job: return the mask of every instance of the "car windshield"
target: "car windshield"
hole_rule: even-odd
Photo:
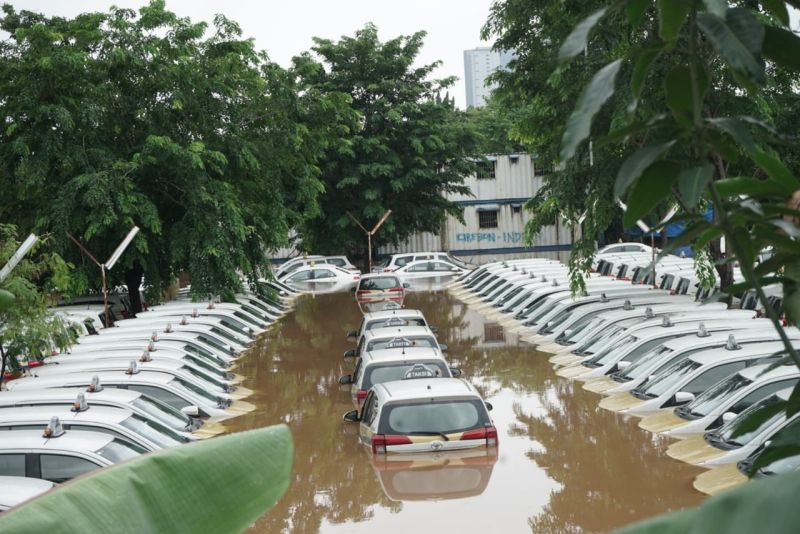
[[[210,329],[211,332],[216,334],[233,343],[239,344],[241,343],[239,339],[224,330],[215,326]]]
[[[573,325],[573,327],[565,332],[566,335],[564,339],[570,344],[574,344],[583,340],[587,334],[605,322],[605,319],[597,317],[590,318],[588,317],[583,319],[577,324]]]
[[[652,381],[648,381],[635,390],[651,398],[659,397],[681,383],[688,376],[701,366],[701,364],[691,359],[686,359],[666,369],[657,375]]]
[[[526,315],[527,320],[525,324],[537,324],[537,321],[542,318],[547,314],[554,309],[559,305],[559,301],[548,297],[547,299],[543,299],[543,305],[539,306],[538,309],[531,312]]]
[[[182,379],[178,377],[174,377],[170,384],[177,389],[185,393],[193,394],[201,397],[216,404],[218,402],[218,398],[202,388],[196,386],[190,382]]]
[[[736,432],[746,424],[749,424],[750,415],[761,410],[770,410],[784,402],[778,395],[773,395],[753,405],[744,411],[737,417],[714,432],[709,433],[712,440],[718,440],[734,447],[740,447],[747,444],[764,431],[776,423],[785,419],[786,415],[785,410],[780,410],[759,423],[757,427],[733,437]]]
[[[619,342],[625,338],[618,335],[623,332],[624,328],[616,326],[606,328],[592,336],[587,338],[585,342],[586,347],[581,351],[586,354],[595,354],[604,347],[605,347],[611,342]]]
[[[178,445],[183,442],[187,442],[188,438],[182,437],[178,434],[165,426],[134,413],[132,416],[122,421],[120,425],[142,436],[160,447],[164,448]]]
[[[401,380],[405,377],[406,373],[416,365],[422,364],[434,372],[438,371],[440,377],[452,377],[445,362],[441,360],[433,361],[406,363],[401,363],[382,365],[374,365],[367,367],[363,381],[360,389],[368,390],[374,385],[397,380]]]
[[[628,367],[619,373],[620,377],[630,380],[640,378],[650,371],[653,363],[657,361],[664,361],[668,359],[673,350],[661,344],[651,349]]]
[[[517,307],[530,296],[532,292],[530,291],[524,291],[521,295],[507,306],[506,309],[513,309]]]
[[[360,290],[383,290],[401,287],[399,280],[395,277],[391,276],[386,276],[382,277],[378,277],[361,279],[360,284]]]
[[[385,349],[394,346],[426,347],[431,348],[438,348],[435,339],[431,336],[403,336],[401,335],[398,337],[374,340],[369,342],[367,349],[369,351]],[[410,343],[404,343],[405,339]]]
[[[184,429],[191,424],[191,419],[184,413],[160,401],[151,398],[143,394],[130,404],[134,407],[149,415],[158,419],[177,429]]]
[[[182,347],[187,352],[192,353],[207,360],[212,363],[222,367],[226,366],[225,361],[215,355],[206,349],[192,344],[187,344]]]
[[[379,328],[397,326],[426,326],[425,320],[420,317],[394,317],[392,318],[387,318],[374,320],[367,323],[366,327],[366,331],[369,331],[375,328]]]
[[[479,399],[470,400],[445,400],[421,403],[390,403],[385,405],[382,414],[379,432],[386,434],[412,435],[417,434],[446,434],[463,431],[490,424],[490,420],[485,408]]]
[[[146,450],[132,443],[124,441],[120,439],[114,439],[104,447],[97,451],[98,455],[114,463],[122,462],[136,457],[147,452]]]
[[[197,337],[200,341],[211,347],[224,353],[228,353],[228,348],[224,344],[209,336],[201,335]]]
[[[701,394],[694,400],[690,403],[680,408],[680,410],[698,417],[703,417],[709,414],[717,408],[738,391],[742,390],[753,383],[750,379],[744,377],[739,373],[737,373],[727,379],[719,382]]]
[[[611,345],[598,352],[586,362],[597,366],[602,366],[612,362],[639,339],[632,335],[628,335],[621,338],[612,343]]]
[[[576,306],[567,307],[558,313],[550,320],[544,326],[540,333],[550,334],[566,321],[574,316]]]
[[[225,379],[227,373],[219,368],[219,367],[209,363],[201,358],[193,355],[186,355],[184,358],[193,364],[201,368],[205,371],[221,379]]]
[[[510,291],[501,298],[498,301],[499,305],[504,303],[518,294],[522,289],[522,287],[517,287]]]

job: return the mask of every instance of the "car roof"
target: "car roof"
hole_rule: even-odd
[[[364,320],[368,322],[373,320],[390,319],[394,317],[424,317],[422,311],[415,309],[400,308],[402,309],[377,311],[378,312],[371,312],[364,314]]]
[[[674,339],[666,342],[665,344],[669,349],[677,350],[696,347],[704,345],[712,345],[720,342],[725,343],[731,335],[737,341],[750,343],[756,341],[762,340],[766,342],[776,340],[778,340],[778,333],[767,329],[750,329],[736,332],[725,331],[721,332],[711,332],[707,337],[689,336]],[[800,332],[791,332],[791,337],[800,337]]]
[[[116,438],[112,435],[100,432],[79,430],[67,430],[60,436],[52,438],[43,438],[44,425],[41,430],[9,430],[2,433],[3,438],[0,442],[0,451],[11,449],[24,449],[84,452],[94,452],[104,447]]]
[[[426,379],[405,380],[385,382],[377,385],[373,388],[379,396],[383,397],[385,401],[391,401],[433,398],[438,397],[471,397],[480,398],[479,394],[473,386],[464,380],[456,378],[430,378]]]
[[[765,357],[780,352],[785,348],[781,341],[747,344],[736,350],[732,350],[722,347],[705,351],[693,355],[688,358],[702,365],[731,360],[735,360],[739,358],[753,357],[761,355]],[[794,343],[795,348],[800,347],[800,343]]]
[[[0,476],[0,507],[5,506],[13,506],[39,495],[53,487],[54,483],[47,480],[27,477],[7,476]]]
[[[410,326],[390,327],[385,327],[373,329],[364,333],[366,339],[370,340],[374,338],[386,338],[406,336],[433,335],[432,331],[427,326],[409,325]]]
[[[93,399],[96,401],[104,400],[128,403],[142,396],[140,392],[115,388],[105,388],[97,392],[87,392],[85,387],[68,387],[63,388],[10,390],[0,393],[0,406],[6,405],[12,402],[24,402],[28,400],[46,401],[50,400],[55,401],[70,402],[74,401],[79,393],[84,393],[86,398],[90,403]]]
[[[405,348],[399,348],[383,349],[365,352],[362,357],[365,363],[369,363],[373,361],[385,361],[394,360],[401,361],[406,360],[423,359],[427,360],[432,359],[443,359],[438,350],[430,347],[409,347]]]
[[[53,364],[48,364],[31,370],[31,376],[52,376],[51,373],[73,373],[88,366],[98,368],[105,367],[109,370],[126,368],[130,361],[135,361],[137,366],[141,370],[146,370],[149,366],[152,370],[165,371],[177,371],[185,369],[185,361],[176,359],[165,358],[159,359],[155,356],[150,362],[141,362],[135,357],[119,357],[97,358],[92,357],[86,358],[80,358],[74,361],[68,361],[70,357],[66,355],[59,365]],[[49,370],[44,374],[38,374],[43,368]]]
[[[20,387],[36,389],[37,385],[43,388],[50,387],[58,387],[72,384],[89,385],[94,376],[98,376],[101,384],[126,382],[135,383],[168,384],[176,377],[167,373],[140,371],[133,375],[128,375],[123,371],[88,371],[84,372],[66,373],[43,377],[27,377],[18,379],[8,383],[7,387],[13,390]]]
[[[753,366],[739,371],[738,374],[745,378],[755,382],[761,382],[768,379],[790,377],[796,376],[800,377],[800,369],[793,363],[779,366],[768,371],[766,370],[774,363],[765,363],[759,365]]]
[[[42,421],[49,422],[51,417],[56,416],[63,422],[89,421],[113,424],[119,423],[133,415],[133,411],[122,408],[88,404],[88,409],[80,412],[73,412],[71,406],[64,405],[43,407],[39,406],[11,407],[0,408],[0,422],[14,422],[21,423],[25,421]]]
[[[360,280],[362,281],[367,279],[380,278],[392,278],[398,280],[397,274],[389,273],[366,273],[361,276]]]
[[[752,319],[731,318],[727,319],[722,318],[718,319],[697,318],[677,322],[673,321],[671,326],[662,326],[663,317],[658,317],[646,320],[639,328],[639,324],[633,333],[638,338],[644,338],[655,335],[659,335],[662,332],[691,333],[697,331],[700,323],[703,323],[707,329],[714,328],[735,327],[748,329],[749,328],[759,328],[772,327]]]

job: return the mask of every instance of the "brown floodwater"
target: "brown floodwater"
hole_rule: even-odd
[[[271,329],[243,359],[238,371],[247,377],[243,384],[255,392],[248,400],[258,408],[253,412],[225,423],[228,430],[237,431],[284,422],[290,426],[296,446],[292,481],[282,500],[254,524],[253,532],[334,533],[435,531],[526,533],[604,532],[656,514],[700,503],[704,497],[692,489],[691,481],[701,470],[668,458],[664,453],[667,443],[636,427],[637,420],[599,409],[599,396],[582,390],[579,383],[556,377],[546,357],[446,292],[410,293],[404,306],[421,309],[430,323],[439,327],[438,340],[449,345],[448,357],[495,407],[492,413],[500,441],[497,457],[435,457],[388,467],[373,460],[367,448],[358,444],[355,427],[342,422],[341,415],[352,408],[349,393],[338,384],[338,376],[351,372],[353,363],[340,355],[353,346],[344,336],[360,322],[360,311],[349,293],[300,297],[294,310]]]

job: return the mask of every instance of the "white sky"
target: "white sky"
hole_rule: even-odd
[[[405,0],[401,2],[384,0],[227,0],[223,2],[211,0],[167,0],[167,8],[181,16],[187,16],[195,21],[204,20],[210,23],[216,13],[221,13],[240,24],[244,37],[253,37],[259,49],[266,50],[272,59],[283,66],[288,66],[292,57],[310,48],[314,36],[336,39],[343,35],[352,35],[368,22],[376,23],[382,41],[401,35],[408,35],[424,29],[428,34],[417,63],[425,64],[441,59],[442,67],[435,73],[436,77],[458,76],[459,80],[451,90],[458,106],[464,108],[465,101],[463,50],[488,45],[480,40],[480,29],[486,20],[492,0]],[[73,16],[85,11],[106,11],[110,5],[128,8],[137,8],[146,4],[145,0],[5,0],[19,10],[25,9],[44,13],[48,15]]]

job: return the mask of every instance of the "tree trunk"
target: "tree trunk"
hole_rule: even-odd
[[[4,350],[2,345],[2,341],[0,339],[0,359],[2,359],[2,364],[0,367],[0,390],[2,390],[2,386],[5,381],[6,359],[6,354]]]
[[[727,254],[722,252],[721,247],[721,240],[718,238],[709,243],[709,247],[711,258],[714,263],[715,268],[720,279],[720,288],[723,293],[729,286],[733,284],[733,264],[728,262],[723,263],[721,260],[725,259]],[[730,304],[730,296],[726,299],[722,299]]]
[[[131,313],[134,318],[137,313],[139,313],[143,311],[141,296],[139,289],[141,285],[144,272],[138,264],[125,272],[125,282],[128,289],[129,299],[131,307]]]

